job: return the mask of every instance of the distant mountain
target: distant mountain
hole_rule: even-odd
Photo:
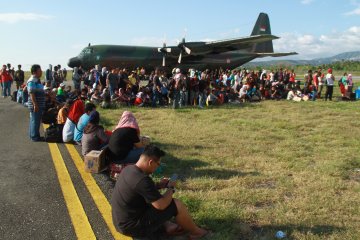
[[[252,68],[260,66],[277,66],[281,65],[285,66],[306,65],[314,65],[329,64],[334,62],[343,61],[360,61],[360,51],[354,51],[352,52],[347,52],[336,55],[331,57],[323,58],[318,58],[310,60],[275,60],[256,62],[250,62],[244,65],[245,66],[243,67]]]

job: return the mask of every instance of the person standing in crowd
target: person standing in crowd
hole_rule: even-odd
[[[199,89],[199,108],[203,109],[206,102],[206,97],[207,99],[206,92],[207,84],[205,78],[206,77],[202,75],[201,79],[199,81],[199,85],[198,83]]]
[[[185,70],[182,75],[182,87],[180,89],[180,100],[179,104],[180,108],[184,106],[186,107],[188,104],[188,97],[189,97],[188,93],[189,81],[188,82],[189,78],[187,76]]]
[[[25,76],[24,75],[24,71],[22,70],[21,69],[22,66],[20,65],[18,65],[18,69],[15,73],[15,79],[14,79],[16,83],[16,88],[18,91],[20,87],[23,83],[24,85],[24,80]]]
[[[105,87],[106,87],[106,83],[107,75],[108,74],[107,69],[106,67],[102,67],[102,71],[101,72],[99,81],[100,83],[100,91],[102,92]],[[118,87],[117,85],[116,88]]]
[[[136,164],[126,167],[120,175],[116,183],[111,200],[113,224],[118,231],[128,236],[137,238],[146,237],[152,239],[157,236],[159,229],[163,228],[168,235],[173,235],[180,234],[186,231],[189,232],[189,239],[199,239],[209,235],[209,231],[199,227],[195,224],[186,206],[180,200],[172,198],[175,192],[176,181],[170,181],[167,179],[162,179],[157,185],[149,175],[155,172],[160,165],[161,158],[166,154],[156,146],[148,145],[145,149]],[[164,194],[159,193],[159,189],[164,189],[167,188]],[[177,223],[169,222],[174,217]]]
[[[339,88],[340,86],[340,90],[342,97],[345,97],[347,89],[347,73],[345,72],[342,77],[340,83]]]
[[[79,71],[77,67],[74,67],[73,72],[73,74],[72,78],[75,90],[76,90],[80,91],[81,89],[81,74],[80,76]]]
[[[159,100],[161,96],[161,88],[160,75],[160,71],[157,67],[155,70],[155,75],[153,76],[152,83],[152,94],[153,92],[152,99],[152,107],[156,107]]]
[[[353,85],[352,74],[348,74],[347,79],[347,97],[349,97],[350,99],[351,95],[353,89]]]
[[[106,85],[108,88],[110,93],[110,97],[113,98],[115,94],[115,91],[118,85],[118,74],[117,69],[113,68],[115,69],[110,70],[112,71],[107,75],[106,81]]]
[[[308,70],[308,73],[304,75],[304,85],[303,90],[304,94],[308,94],[309,92],[309,87],[312,83],[312,70],[310,70],[312,69]]]
[[[45,82],[48,86],[49,83],[51,87],[53,83],[53,79],[52,66],[50,63],[49,66],[47,70],[45,72]]]
[[[321,98],[321,94],[324,86],[325,84],[324,78],[324,74],[320,71],[319,70],[318,75],[319,88],[318,93],[318,98]]]
[[[66,68],[63,68],[62,73],[63,77],[63,81],[67,81],[67,72]]]
[[[2,88],[2,92],[3,98],[10,96],[11,96],[11,83],[13,79],[9,70],[7,70],[7,66],[5,65],[4,64],[0,73],[1,77]]]
[[[332,69],[330,68],[329,67],[328,72],[326,76],[326,84],[327,85],[326,87],[325,100],[326,102],[328,98],[331,102],[332,100],[333,90],[335,78],[333,74],[332,73]]]
[[[41,83],[40,79],[42,75],[42,71],[40,65],[34,64],[31,68],[31,72],[32,76],[30,78],[27,82],[27,88],[29,95],[28,103],[28,107],[30,111],[30,116],[29,133],[31,141],[41,141],[43,140],[40,136],[39,128],[40,130],[41,119],[43,112],[45,108],[45,94],[43,86]]]
[[[58,73],[58,67],[56,66],[54,66],[54,71],[50,72],[52,73],[51,88],[57,88],[59,85],[60,79]]]
[[[318,95],[318,90],[319,84],[318,73],[316,70],[313,75],[312,88],[312,100],[315,101]]]
[[[181,70],[178,68],[176,68],[174,74],[175,72],[174,78],[173,76],[173,81],[171,85],[173,90],[173,108],[175,109],[179,108],[180,104],[179,104],[181,100],[180,91],[182,88],[183,76],[182,78]]]

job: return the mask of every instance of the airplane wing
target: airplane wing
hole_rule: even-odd
[[[295,52],[287,52],[283,53],[254,53],[259,57],[280,57],[292,55],[296,55],[299,53]]]
[[[210,48],[220,48],[235,47],[235,48],[240,45],[245,45],[264,42],[270,41],[276,39],[280,38],[279,37],[269,34],[264,34],[262,35],[256,35],[248,37],[240,38],[229,39],[217,41],[214,41],[206,42],[205,45]]]

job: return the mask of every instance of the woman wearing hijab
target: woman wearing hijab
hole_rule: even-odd
[[[140,130],[138,124],[134,115],[130,111],[125,111],[122,116],[116,128],[113,132],[110,138],[108,148],[108,156],[111,162],[118,164],[136,163],[144,150],[144,146],[140,139]]]
[[[109,138],[105,133],[104,128],[100,125],[99,124],[100,118],[100,114],[96,111],[94,111],[90,113],[89,121],[83,131],[82,142],[82,153],[84,156],[88,153],[93,150],[99,150],[108,143],[109,139]]]

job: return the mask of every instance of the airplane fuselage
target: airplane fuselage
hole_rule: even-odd
[[[68,66],[72,68],[81,66],[86,69],[89,69],[96,65],[105,66],[109,68],[130,68],[143,67],[147,69],[153,69],[160,66],[163,58],[163,53],[158,52],[158,48],[154,47],[133,46],[111,45],[95,45],[84,48],[78,56],[69,60]],[[257,57],[256,55],[243,50],[238,50],[230,52],[214,54],[183,56],[183,61],[180,65],[177,61],[177,53],[168,54],[167,58],[166,67],[194,68],[200,70],[208,68],[218,68],[220,67],[233,69]]]

